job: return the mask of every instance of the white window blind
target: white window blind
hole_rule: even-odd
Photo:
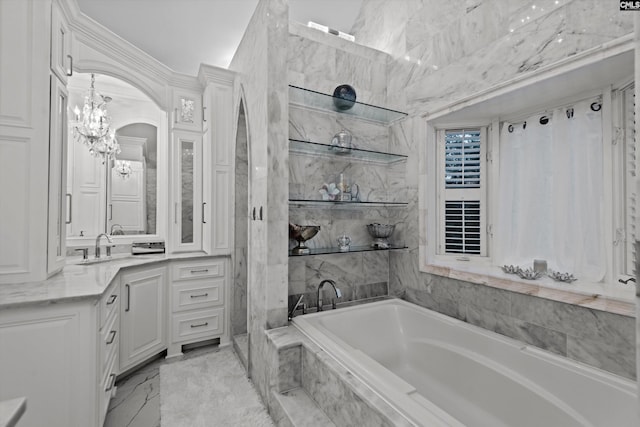
[[[484,129],[466,129],[446,130],[441,132],[441,159],[440,164],[442,168],[440,191],[440,210],[439,233],[440,237],[439,252],[443,254],[458,254],[485,255],[485,232],[486,228],[484,174],[485,151],[483,142],[485,133]]]
[[[634,84],[623,91],[623,117],[624,143],[624,171],[625,175],[624,179],[625,187],[625,237],[625,273],[628,275],[634,275],[634,268],[636,231],[636,173],[637,164],[636,159],[635,114],[635,97]]]

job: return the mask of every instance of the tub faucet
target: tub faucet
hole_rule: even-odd
[[[294,316],[295,311],[297,310],[299,306],[302,306],[302,313],[304,316],[306,309],[306,304],[302,302],[304,297],[304,294],[299,297],[299,298],[293,307],[289,312],[288,316],[288,320],[291,321]]]
[[[332,286],[336,296],[336,298],[341,298],[342,295],[340,289],[335,286],[335,281],[328,279],[324,279],[326,280],[321,281],[318,287],[317,292],[317,311],[323,311],[323,308],[321,295],[321,291],[325,283],[329,283]],[[335,299],[332,303],[333,309],[337,308],[336,305]]]
[[[102,236],[106,237],[109,244],[106,248],[106,255],[109,256],[111,255],[112,240],[110,236],[109,235],[105,233],[101,233],[96,237],[95,250],[95,258],[100,258],[100,240]]]

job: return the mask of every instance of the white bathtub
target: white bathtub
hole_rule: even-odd
[[[293,323],[305,334],[413,423],[420,426],[554,427],[591,426],[622,427],[637,427],[638,401],[634,382],[569,360],[401,300],[393,299],[296,317]]]

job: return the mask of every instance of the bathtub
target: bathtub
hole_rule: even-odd
[[[308,337],[403,415],[409,421],[417,426],[558,427],[586,426],[637,427],[638,401],[634,382],[570,360],[398,299],[382,301],[301,316],[293,318],[293,324]]]

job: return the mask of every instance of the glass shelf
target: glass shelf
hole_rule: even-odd
[[[389,164],[406,160],[408,156],[370,150],[355,148],[354,147],[347,149],[331,145],[294,139],[290,139],[289,150],[294,153],[303,154],[308,154],[324,156],[338,156],[350,160],[354,159],[380,163]]]
[[[324,111],[337,112],[348,115],[386,125],[388,125],[407,116],[407,113],[405,113],[389,109],[355,101],[353,107],[347,110],[341,110],[335,107],[334,103],[334,99],[339,99],[327,94],[291,85],[289,85],[289,103]]]
[[[380,249],[374,248],[370,246],[351,246],[349,251],[345,252],[340,251],[338,247],[324,248],[310,248],[310,254],[293,254],[289,251],[289,257],[306,256],[314,255],[335,254],[344,254],[360,252],[373,251],[385,251],[392,250],[407,249],[406,246],[395,245],[391,245],[388,249]]]
[[[365,207],[405,207],[409,204],[405,202],[362,202],[344,201],[322,200],[291,199],[290,199],[289,204],[290,207],[310,207],[319,206],[335,208],[348,208],[352,207],[356,208]]]

